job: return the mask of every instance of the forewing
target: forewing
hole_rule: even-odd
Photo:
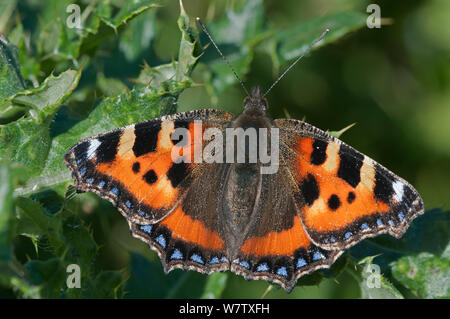
[[[215,110],[199,110],[166,116],[145,122],[131,125],[82,140],[71,148],[64,157],[64,162],[71,169],[77,191],[91,191],[112,202],[129,221],[144,224],[156,223],[177,207],[193,179],[191,173],[198,164],[192,160],[194,152],[202,145],[201,141],[203,131],[209,127],[224,128],[234,116],[226,112]],[[179,144],[183,138],[174,139],[172,135],[177,128],[185,128],[189,130],[189,140]],[[177,153],[191,158],[191,164],[184,161],[177,163],[172,160],[172,153],[176,147]],[[200,129],[194,132],[194,124]]]

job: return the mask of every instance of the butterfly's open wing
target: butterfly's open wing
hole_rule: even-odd
[[[262,279],[279,284],[288,292],[292,290],[299,277],[321,268],[329,268],[343,252],[338,250],[325,250],[311,242],[306,233],[299,217],[299,211],[294,202],[293,193],[287,178],[286,166],[281,165],[276,174],[261,174],[261,189],[249,224],[242,244],[233,260],[231,267],[232,271],[241,275],[248,279]]]
[[[202,133],[207,127],[216,127],[220,129],[227,126],[233,115],[224,111],[212,110],[198,110],[189,112],[171,115],[141,123],[128,126],[82,140],[71,148],[64,157],[64,162],[71,170],[78,191],[91,191],[112,202],[129,221],[144,224],[150,224],[158,221],[175,209],[192,181],[191,173],[197,165],[191,157],[191,163],[182,162],[177,163],[172,160],[172,154],[186,154],[190,156],[194,154],[196,148],[201,145]],[[188,128],[190,134],[185,136],[187,140],[182,146],[178,146],[184,137],[178,135],[174,138],[173,134],[177,128]],[[194,124],[195,120],[200,120],[201,124]]]
[[[220,218],[218,214],[220,201],[223,196],[224,189],[223,180],[224,182],[230,165],[201,164],[193,169],[191,182],[183,198],[173,211],[160,221],[152,225],[146,225],[130,222],[130,227],[134,236],[148,243],[151,248],[157,252],[160,257],[165,273],[177,268],[188,270],[194,270],[204,273],[209,273],[213,271],[222,271],[230,269],[230,263],[226,250],[227,243],[224,235],[220,228]]]
[[[274,121],[274,125],[280,128],[280,152],[290,168],[292,186],[296,191],[295,198],[296,206],[300,208],[300,218],[309,237],[316,244],[327,249],[341,249],[349,247],[367,237],[372,237],[382,233],[388,233],[399,238],[406,230],[413,219],[424,210],[423,201],[415,189],[404,180],[361,153],[334,137],[304,122],[283,119]]]

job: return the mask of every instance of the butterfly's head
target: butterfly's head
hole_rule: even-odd
[[[258,86],[254,86],[256,87],[253,87],[251,92],[251,96],[246,98],[244,101],[244,110],[256,110],[265,111],[267,108],[267,100],[262,96],[260,87]]]

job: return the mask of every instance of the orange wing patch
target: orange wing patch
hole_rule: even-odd
[[[178,197],[178,190],[172,186],[166,175],[172,164],[170,153],[159,154],[157,153],[152,153],[136,158],[132,152],[128,152],[121,156],[117,155],[114,161],[109,163],[102,163],[97,166],[97,170],[102,173],[110,176],[115,180],[119,181],[125,188],[129,192],[139,201],[155,209],[170,208]]]
[[[342,229],[361,217],[377,213],[388,213],[390,209],[389,205],[381,201],[375,199],[373,191],[374,187],[375,169],[373,165],[365,156],[362,160],[358,172],[360,180],[354,188],[351,184],[352,180],[351,172],[348,178],[349,182],[339,177],[340,163],[341,159],[339,155],[339,144],[331,142],[324,148],[320,150],[321,145],[313,138],[299,138],[294,148],[299,155],[294,163],[294,177],[300,189],[302,195],[307,205],[301,209],[301,214],[306,227],[320,232],[338,230]]]
[[[206,228],[203,223],[198,220],[194,220],[188,215],[184,213],[180,205],[170,214],[166,218],[162,220],[161,224],[171,230],[173,237],[192,243],[196,244],[203,248],[215,250],[223,249],[224,243],[217,233]]]
[[[310,243],[310,241],[305,232],[298,216],[294,216],[294,225],[289,229],[278,232],[271,232],[262,237],[252,237],[245,241],[241,249],[242,254],[261,256],[274,255],[282,256],[285,255],[292,255],[299,248],[303,248],[307,249]]]

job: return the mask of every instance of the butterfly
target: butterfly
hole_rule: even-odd
[[[402,236],[413,219],[424,212],[423,202],[417,191],[407,182],[373,160],[331,135],[305,122],[293,119],[271,119],[267,112],[268,104],[259,87],[255,87],[244,101],[244,110],[237,116],[221,110],[207,109],[174,114],[131,125],[85,139],[70,148],[64,158],[64,162],[71,171],[78,192],[93,192],[113,203],[128,222],[133,236],[146,242],[159,255],[165,272],[178,268],[206,273],[229,270],[248,279],[261,279],[281,285],[287,292],[291,291],[300,277],[318,269],[330,267],[345,250],[364,239],[386,233],[398,238]],[[225,136],[230,129],[255,130],[268,129],[265,144],[277,133],[276,144],[270,144],[270,151],[278,151],[276,170],[265,174],[261,168],[267,166],[260,158],[253,162],[248,159],[262,148],[264,140],[257,130],[256,148],[251,151],[251,139],[242,139],[243,161],[236,161],[237,151],[231,151],[231,160],[225,157],[227,152],[219,149],[230,141],[236,141],[236,136],[220,139],[215,136]],[[196,162],[195,154],[210,154]]]

